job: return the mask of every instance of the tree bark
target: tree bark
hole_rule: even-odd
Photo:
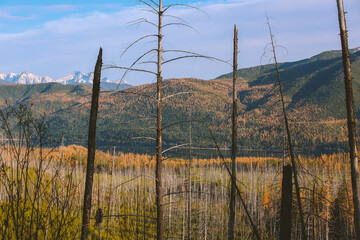
[[[346,24],[342,0],[337,0],[338,14],[339,21],[341,42],[342,48],[342,53],[344,73],[344,77],[346,100],[347,116],[348,136],[349,148],[350,152],[351,172],[351,177],[353,196],[354,213],[355,235],[357,240],[360,240],[360,202],[359,195],[360,197],[359,186],[359,179],[358,158],[357,151],[356,132],[356,128],[355,115],[353,94],[352,81],[352,77],[350,59],[350,55],[348,47],[348,42],[347,35]]]
[[[236,181],[236,166],[237,144],[237,93],[236,86],[237,74],[237,70],[238,36],[238,31],[236,25],[234,27],[233,60],[233,100],[232,123],[232,139],[231,158],[232,162],[231,163],[231,169],[232,175],[230,195],[230,210],[228,226],[228,240],[234,240],[235,211],[236,199],[236,191],[235,187]]]
[[[96,123],[97,117],[100,87],[101,72],[102,64],[102,48],[100,48],[94,72],[93,87],[91,108],[90,115],[89,127],[88,142],[88,148],[87,167],[85,189],[83,211],[82,229],[81,236],[81,240],[87,240],[89,235],[89,229],[91,208],[92,196],[92,191],[94,171],[95,150],[96,128]]]
[[[287,165],[283,167],[282,192],[281,199],[280,222],[280,240],[287,240],[291,239],[291,217],[292,195],[292,172],[291,165]]]

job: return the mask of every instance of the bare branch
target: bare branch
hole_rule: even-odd
[[[272,46],[271,43],[267,43],[263,50],[263,53],[260,59],[260,63],[262,61],[263,57],[265,57],[269,50],[266,49],[270,46],[271,47]]]
[[[156,49],[152,49],[148,51],[143,54],[136,60],[135,60],[129,68],[130,69],[138,62],[144,57],[151,53],[155,51],[159,51]],[[126,70],[121,79],[120,82],[122,82],[125,77],[130,70]]]
[[[137,179],[138,178],[143,176],[141,175],[139,175],[127,181],[121,183],[113,187],[114,188],[110,190],[113,191],[117,189],[119,187],[132,181]]]
[[[134,45],[140,41],[146,38],[150,37],[154,37],[158,36],[155,34],[151,34],[153,35],[147,35],[142,37],[138,39],[132,43],[124,50],[120,56],[121,57],[126,53],[128,49],[129,49]]]
[[[153,11],[155,10],[149,9],[139,9],[140,11],[149,12],[153,14],[157,15],[157,12]]]
[[[156,6],[159,7],[159,4],[152,0],[148,0],[151,2]]]
[[[173,18],[178,20],[184,23],[188,24],[188,22],[187,22],[183,19],[179,17],[172,15],[165,14],[162,16],[166,17]]]
[[[103,70],[110,69],[120,69],[132,71],[143,72],[152,74],[156,75],[156,73],[148,70],[142,69],[138,69],[125,67],[115,66],[109,66],[102,69],[105,69]]]
[[[142,139],[152,140],[156,141],[156,139],[151,137],[131,137],[133,138],[128,138],[123,140],[127,140]]]
[[[143,61],[145,62],[141,62],[137,63],[140,65],[141,64],[157,64],[157,62],[155,61]]]
[[[192,56],[197,57],[208,59],[208,60],[221,62],[227,64],[231,66],[231,64],[227,61],[217,58],[209,56],[199,54],[194,52],[181,50],[164,50],[164,52],[170,52],[179,53],[192,54],[188,56]],[[170,61],[169,59],[168,61]]]
[[[170,5],[165,5],[164,7],[164,11],[162,12],[165,12],[172,7],[184,7],[193,9],[201,12],[208,16],[208,15],[205,11],[201,9],[190,5],[184,4],[168,4]]]
[[[187,92],[181,92],[174,94],[164,97],[163,96],[163,100],[173,97],[178,95],[187,94],[195,93],[198,91],[189,91]]]
[[[150,4],[142,0],[137,0],[140,2],[146,5],[152,9],[158,14],[159,14],[158,10],[155,8]],[[158,5],[151,0],[149,1],[153,2],[157,7]]]
[[[137,92],[133,92],[124,90],[116,92],[119,93],[126,93],[136,95],[147,97],[154,100],[158,100],[157,99],[149,95]]]
[[[156,27],[157,27],[157,24],[154,23],[149,21],[148,20],[144,18],[142,18],[129,22],[130,25],[140,25],[142,23],[147,23]]]
[[[228,64],[229,65],[230,65],[229,63],[223,60],[216,58],[212,57],[199,54],[195,54],[194,52],[194,55],[187,55],[174,58],[164,61],[163,64],[164,64],[178,60],[188,58],[202,58],[207,59],[211,61],[217,61]]]
[[[163,29],[164,28],[168,26],[178,25],[179,26],[184,26],[193,30],[197,33],[199,33],[195,28],[187,24],[183,23],[170,23],[163,25]]]
[[[173,149],[176,149],[183,146],[189,145],[189,143],[185,143],[187,144],[182,144],[171,147],[163,151],[162,150],[162,154]]]

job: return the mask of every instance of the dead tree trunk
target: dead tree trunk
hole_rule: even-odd
[[[292,172],[291,165],[285,165],[287,166],[283,166],[283,171],[282,188],[280,218],[280,240],[287,240],[291,239],[291,217],[292,195]]]
[[[90,218],[92,197],[92,191],[94,171],[95,149],[96,128],[96,124],[98,108],[99,97],[100,87],[101,71],[102,65],[102,48],[100,48],[94,72],[93,86],[92,101],[91,106],[89,126],[88,143],[88,148],[87,167],[86,178],[84,199],[83,210],[83,215],[82,226],[81,239],[84,240],[88,239],[89,231]]]
[[[307,234],[302,206],[301,200],[300,189],[298,181],[298,176],[295,158],[295,155],[292,142],[288,119],[285,103],[282,86],[282,83],[280,77],[280,73],[277,60],[275,48],[276,48],[274,39],[268,16],[267,18],[267,22],[269,29],[271,44],[272,51],[275,64],[278,83],[280,95],[280,98],[282,106],[282,110],[284,118],[285,127],[287,135],[288,148],[290,155],[292,168],[294,176],[295,187],[298,206],[300,218],[302,237],[303,240],[307,240],[308,239]]]
[[[354,105],[352,83],[352,77],[350,59],[350,55],[348,47],[348,43],[346,25],[342,0],[337,0],[338,14],[339,21],[342,51],[344,74],[345,91],[346,97],[347,119],[349,148],[350,152],[351,172],[351,178],[353,194],[354,215],[355,233],[356,239],[360,240],[360,198],[359,185],[359,179],[358,158],[357,153],[356,130],[355,114]]]
[[[191,174],[192,154],[192,148],[191,150],[192,144],[192,134],[191,109],[191,103],[190,101],[189,114],[189,159],[188,163],[187,182],[187,198],[188,196],[187,203],[187,240],[191,240],[191,234],[192,228],[191,224],[192,220],[192,213],[191,209],[192,205],[192,185]]]
[[[234,238],[235,212],[236,198],[236,191],[235,187],[236,181],[236,164],[237,142],[237,93],[236,89],[237,71],[237,64],[238,42],[237,36],[238,32],[236,25],[234,27],[234,39],[233,62],[233,100],[232,123],[232,146],[231,159],[232,161],[231,166],[232,178],[231,182],[230,199],[230,210],[228,226],[228,239],[233,240]]]
[[[234,185],[239,201],[243,207],[246,215],[247,215],[248,219],[253,230],[254,238],[257,238],[255,239],[259,240],[261,239],[260,234],[256,226],[253,221],[247,206],[244,199],[241,195],[241,192],[237,185],[233,180],[232,174],[230,169],[228,165],[226,164],[225,159],[223,155],[220,150],[220,148],[211,130],[208,127],[208,130],[214,143],[220,157],[222,159],[226,170],[229,175],[233,185],[234,182]]]
[[[162,0],[159,1],[158,20],[158,34],[157,63],[157,124],[156,147],[156,168],[155,172],[156,182],[156,197],[157,219],[157,240],[163,240],[164,236],[163,209],[163,204],[162,173],[162,103],[163,99],[162,94],[162,55],[163,51],[162,46],[162,37],[163,39],[162,30],[162,25],[163,9]]]

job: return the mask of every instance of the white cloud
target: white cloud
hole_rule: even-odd
[[[279,43],[288,49],[287,55],[280,52],[279,61],[296,60],[309,57],[322,51],[339,48],[336,4],[327,0],[319,0],[315,1],[305,0],[264,0],[242,1],[233,0],[207,3],[202,2],[195,4],[205,10],[208,16],[194,10],[181,8],[168,13],[179,16],[191,24],[199,33],[180,27],[171,27],[164,30],[166,47],[193,51],[223,59],[232,59],[232,39],[233,25],[237,24],[239,31],[240,66],[251,66],[260,64],[260,58],[268,41],[268,31],[265,25],[265,10],[272,18],[271,23]],[[138,7],[129,7],[117,12],[109,13],[94,11],[86,14],[68,15],[58,20],[46,22],[42,27],[14,34],[0,34],[0,51],[5,58],[0,58],[0,72],[15,72],[27,70],[57,78],[76,70],[91,72],[96,59],[98,49],[101,45],[104,49],[104,62],[109,64],[128,65],[142,52],[152,47],[153,42],[144,41],[133,48],[123,57],[119,57],[122,51],[133,41],[144,34],[149,34],[152,30],[151,26],[141,25],[137,28],[126,23],[143,16],[144,12],[139,11]],[[229,66],[198,59],[188,59],[164,67],[165,77],[195,77],[209,79],[231,70]],[[350,47],[360,46],[360,30],[357,24],[360,20],[360,4],[356,0],[346,2],[345,8],[350,9],[347,16],[348,22]],[[136,84],[153,81],[153,77],[134,75],[129,75],[130,80],[136,79]],[[74,6],[62,5],[52,7],[54,11],[66,11]],[[120,73],[115,71],[107,71],[108,75],[114,79],[120,78]]]
[[[0,11],[0,19],[10,20],[21,21],[26,20],[33,19],[36,17],[34,16],[26,16],[28,17],[21,16],[17,16],[13,15],[6,11]]]

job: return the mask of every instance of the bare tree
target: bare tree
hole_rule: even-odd
[[[300,218],[302,235],[302,239],[307,240],[307,234],[302,206],[301,200],[300,189],[298,179],[298,174],[296,165],[295,156],[291,135],[286,108],[283,91],[281,78],[280,77],[280,73],[276,53],[276,46],[270,23],[270,19],[267,15],[267,23],[269,31],[270,37],[270,44],[274,62],[275,63],[276,73],[279,89],[283,115],[287,137],[288,149],[290,153],[291,163],[293,172],[297,199]]]
[[[170,8],[178,6],[182,7],[186,7],[199,10],[198,8],[183,4],[174,4],[164,5],[162,0],[157,1],[151,0],[138,0],[148,7],[148,11],[157,17],[157,21],[156,23],[143,18],[134,21],[134,24],[148,24],[157,28],[156,34],[152,34],[141,37],[128,46],[123,53],[123,54],[135,44],[145,39],[156,37],[157,47],[146,52],[133,62],[130,67],[109,66],[106,68],[116,68],[126,70],[122,78],[123,79],[129,71],[141,72],[156,75],[156,96],[145,95],[141,93],[122,91],[125,93],[136,94],[156,101],[156,158],[155,175],[156,203],[157,215],[156,219],[157,223],[157,239],[160,240],[164,239],[164,215],[163,198],[164,196],[162,174],[163,164],[163,153],[171,149],[175,149],[188,144],[182,144],[163,151],[163,143],[162,134],[163,128],[162,120],[163,100],[182,94],[189,94],[189,92],[179,93],[164,97],[163,96],[163,78],[162,69],[163,65],[178,60],[188,58],[204,58],[224,62],[222,60],[206,56],[189,51],[174,49],[163,49],[163,29],[167,27],[176,26],[183,26],[191,28],[184,20],[175,16],[165,14]],[[156,71],[139,68],[134,68],[138,64],[156,64]],[[156,61],[146,61],[143,59],[154,53],[157,55]],[[163,21],[164,17],[167,17],[178,20],[180,22],[174,22],[164,23]],[[177,56],[164,60],[164,53],[173,54],[181,54]],[[173,124],[168,127],[183,123],[182,122]]]
[[[162,114],[162,104],[163,100],[162,93],[162,53],[163,55],[162,41],[163,37],[162,32],[163,25],[162,21],[163,13],[163,7],[162,0],[160,0],[158,6],[158,32],[157,37],[158,37],[157,60],[157,82],[156,86],[157,92],[156,98],[157,102],[157,114],[156,143],[156,168],[155,172],[156,184],[156,196],[157,218],[157,239],[162,240],[164,237],[164,224],[163,217],[164,219],[163,205],[162,200],[163,202],[162,175]]]
[[[344,13],[343,2],[342,0],[337,0],[338,15],[339,21],[340,33],[342,49],[342,53],[344,74],[344,79],[346,99],[347,116],[348,138],[350,152],[351,172],[351,178],[353,195],[354,213],[355,234],[357,240],[360,240],[360,197],[359,180],[358,157],[357,152],[356,129],[356,124],[353,95],[352,80],[351,66],[350,59],[350,55],[348,47],[348,43],[346,26],[346,22]]]
[[[191,177],[192,177],[191,171],[192,157],[192,148],[191,150],[192,144],[192,130],[191,113],[192,115],[191,108],[191,104],[190,102],[189,113],[189,158],[188,163],[187,182],[187,236],[188,238],[186,239],[190,240],[191,238],[191,234],[192,228],[191,224],[192,220],[192,213],[191,209],[192,205],[192,181]]]
[[[228,240],[234,240],[235,211],[236,197],[236,191],[235,187],[236,181],[236,166],[237,144],[237,90],[236,86],[237,76],[237,66],[238,44],[238,31],[236,25],[234,27],[234,40],[233,48],[234,46],[233,55],[233,100],[232,123],[232,137],[231,160],[232,160],[231,167],[231,171],[232,175],[231,176],[232,180],[231,180],[230,203],[230,212],[228,224]]]
[[[99,101],[100,84],[102,63],[102,48],[100,48],[94,72],[93,89],[89,125],[88,146],[87,169],[86,173],[85,192],[84,196],[83,213],[82,224],[81,239],[84,240],[88,239],[91,209],[92,197],[92,191],[94,171],[95,151],[96,129],[96,124]]]

